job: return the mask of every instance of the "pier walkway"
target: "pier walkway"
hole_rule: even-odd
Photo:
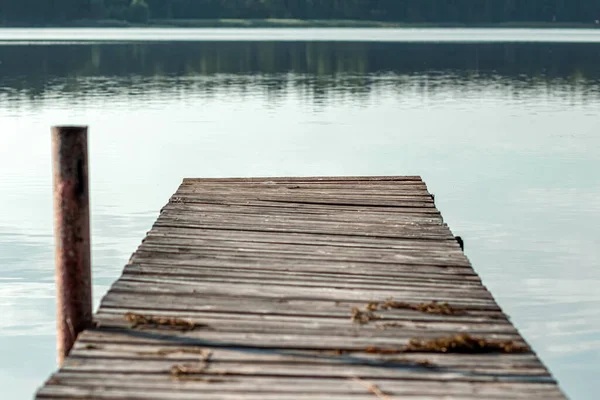
[[[551,375],[505,315],[480,280],[437,208],[424,182],[418,177],[352,177],[340,178],[185,179],[102,302],[94,318],[94,327],[83,332],[60,370],[53,374],[35,396],[39,399],[156,399],[289,400],[318,399],[566,399]]]

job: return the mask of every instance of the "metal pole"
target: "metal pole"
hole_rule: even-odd
[[[59,366],[63,364],[64,359],[70,351],[79,333],[92,325],[92,310],[89,211],[88,172],[87,127],[63,126],[52,127],[53,180],[54,206],[56,282],[57,298],[57,345]]]

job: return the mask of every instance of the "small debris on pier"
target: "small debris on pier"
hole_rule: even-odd
[[[125,319],[131,323],[133,328],[143,327],[150,328],[156,328],[165,327],[182,331],[190,331],[200,327],[206,327],[206,325],[199,325],[187,320],[176,318],[171,318],[147,316],[130,312],[125,315]]]
[[[202,374],[207,370],[207,365],[203,364],[198,366],[199,365],[183,364],[176,364],[171,367],[171,375],[175,377],[186,375],[195,375]]]
[[[423,359],[419,359],[421,360],[416,360],[415,363],[420,366],[426,368],[435,368],[437,367],[434,363],[429,360]]]
[[[217,377],[204,375],[208,367],[205,365],[199,366],[183,364],[179,364],[171,367],[171,377],[176,380],[193,381],[197,382],[212,383],[223,383],[228,381],[224,379]],[[224,373],[221,375],[225,375]]]
[[[391,323],[387,323],[377,324],[376,328],[383,330],[390,328],[404,328],[408,325],[405,323],[397,322],[393,322]]]
[[[424,352],[447,353],[524,353],[530,351],[529,347],[511,340],[506,341],[494,340],[471,336],[467,334],[461,334],[459,335],[429,340],[412,339],[408,345],[403,350],[403,352]]]
[[[378,398],[380,399],[391,400],[391,397],[386,394],[380,390],[378,386],[369,382],[367,382],[362,379],[358,377],[354,377],[351,379],[357,382],[366,388],[369,392],[373,394]]]
[[[351,320],[356,323],[362,324],[366,324],[371,321],[380,319],[381,317],[377,314],[367,310],[363,311],[358,308],[356,307],[352,309]]]
[[[183,364],[179,364],[171,366],[171,374],[173,377],[177,377],[203,374],[209,368],[212,356],[212,351],[200,350],[200,352],[195,354],[201,354],[201,365]],[[194,349],[188,349],[190,351],[183,351],[187,353]],[[171,353],[165,353],[168,354],[173,354]]]
[[[529,346],[513,341],[492,340],[478,337],[474,337],[467,334],[460,334],[453,336],[445,337],[429,340],[411,339],[408,345],[398,349],[388,348],[380,348],[372,346],[366,348],[365,352],[371,354],[389,355],[413,352],[446,353],[467,353],[471,354],[492,353],[523,353],[530,352]]]
[[[208,359],[213,354],[208,350],[203,349],[185,348],[177,348],[173,349],[164,349],[156,351],[150,352],[138,352],[137,355],[156,356],[161,356],[177,354],[187,354],[198,355],[202,356],[202,360]]]
[[[413,303],[394,301],[391,297],[384,302],[379,304],[379,306],[382,310],[399,309],[409,309],[429,314],[452,315],[461,315],[466,312],[462,309],[450,306],[449,303],[433,301],[426,303],[421,303],[415,304]],[[373,307],[373,303],[369,303],[369,307]]]

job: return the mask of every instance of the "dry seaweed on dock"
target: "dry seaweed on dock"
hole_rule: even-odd
[[[371,311],[367,310],[360,310],[360,309],[356,307],[352,309],[351,316],[351,320],[356,323],[362,324],[366,324],[371,321],[380,319],[381,317],[377,314]]]
[[[183,364],[172,365],[170,373],[172,378],[178,380],[187,381],[191,381],[209,383],[222,383],[227,381],[225,379],[211,376],[206,376],[204,375],[207,369],[206,365],[199,366]]]
[[[177,377],[191,375],[198,375],[203,374],[206,370],[208,368],[206,364],[199,365],[183,364],[177,364],[172,366],[170,372],[173,377]]]
[[[161,328],[159,327],[174,329],[182,331],[190,331],[200,327],[206,327],[206,325],[199,325],[190,321],[182,319],[169,317],[162,317],[146,316],[139,314],[128,312],[130,313],[125,314],[125,319],[131,323],[133,328],[145,327],[148,328]]]
[[[200,350],[200,352],[193,354],[198,354],[202,356],[199,364],[177,364],[172,366],[170,372],[172,377],[177,378],[201,375],[205,373],[209,369],[212,356],[213,352],[206,350]],[[171,354],[170,352],[165,354]],[[186,353],[189,351],[185,351]]]
[[[529,347],[521,343],[510,340],[493,340],[479,337],[475,337],[467,334],[461,334],[453,336],[445,337],[429,340],[411,339],[409,343],[403,347],[397,349],[391,348],[367,347],[364,351],[370,354],[390,355],[414,352],[437,353],[460,353],[471,354],[494,353],[525,353],[530,351]]]
[[[483,353],[523,353],[531,351],[526,345],[510,340],[503,341],[499,340],[492,340],[479,337],[474,337],[467,334],[459,334],[459,335],[428,340],[412,339],[408,345],[404,347],[403,352],[423,352],[446,353],[468,353],[472,354]]]
[[[450,306],[447,302],[432,301],[427,303],[420,303],[416,304],[412,303],[395,301],[390,298],[378,306],[383,310],[398,309],[408,309],[430,314],[451,315],[458,315],[465,314],[465,310]]]

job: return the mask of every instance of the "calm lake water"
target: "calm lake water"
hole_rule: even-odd
[[[600,147],[600,31],[467,30],[397,31],[348,30],[268,31],[205,30],[179,31],[120,30],[46,31],[0,30],[0,279],[0,386],[6,399],[30,398],[35,390],[55,368],[55,328],[50,147],[51,124],[88,124],[90,131],[94,297],[96,306],[183,177],[315,175],[422,175],[453,232],[466,240],[466,253],[497,300],[573,399],[596,399],[600,389]],[[80,42],[65,43],[70,36]]]

